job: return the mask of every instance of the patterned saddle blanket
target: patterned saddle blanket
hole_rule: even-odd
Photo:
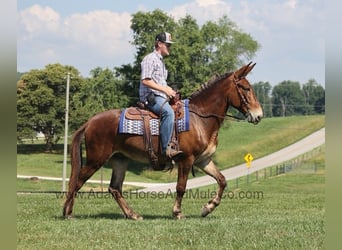
[[[142,135],[144,134],[144,123],[142,116],[145,115],[150,115],[151,119],[149,120],[151,135],[159,135],[159,120],[158,116],[149,111],[143,110],[139,110],[136,108],[127,108],[122,110],[120,117],[119,126],[119,133]],[[189,130],[189,101],[190,100],[186,99],[181,101],[183,107],[182,108],[181,114],[178,118],[176,123],[177,125],[177,129],[178,133],[184,132]]]

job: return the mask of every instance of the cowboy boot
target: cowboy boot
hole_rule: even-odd
[[[168,158],[172,159],[182,156],[184,154],[183,151],[176,150],[170,145],[172,144],[168,144],[165,154]]]

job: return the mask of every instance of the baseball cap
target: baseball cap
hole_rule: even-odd
[[[171,34],[167,32],[165,32],[158,34],[156,37],[156,41],[160,41],[166,43],[175,43],[172,40]]]

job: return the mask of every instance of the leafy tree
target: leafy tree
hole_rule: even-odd
[[[72,100],[73,106],[71,113],[71,120],[73,121],[70,128],[74,129],[78,128],[80,125],[96,113],[107,110],[115,108],[119,108],[123,107],[128,106],[129,100],[126,94],[124,94],[123,87],[124,82],[116,78],[115,73],[107,68],[103,69],[98,67],[91,71],[91,77],[87,79],[81,87],[79,92],[75,94]]]
[[[131,28],[133,31],[133,39],[130,43],[135,46],[136,50],[135,58],[133,64],[126,64],[119,67],[115,68],[116,75],[122,80],[126,82],[123,89],[126,93],[130,93],[131,98],[129,104],[134,105],[138,99],[138,93],[140,81],[140,74],[141,68],[140,64],[144,56],[152,51],[154,47],[155,35],[166,30],[170,32],[174,32],[175,23],[172,17],[168,16],[160,10],[157,9],[152,12],[147,13],[140,11],[132,15]]]
[[[88,79],[88,85],[91,86],[91,91],[90,95],[97,99],[97,100],[103,108],[103,110],[114,108],[119,108],[125,106],[127,103],[127,98],[122,91],[123,85],[122,81],[121,81],[115,77],[115,73],[107,68],[105,69],[98,68],[91,71],[91,78]]]
[[[235,23],[229,20],[227,16],[223,16],[217,23],[210,21],[205,24],[202,28],[202,35],[205,39],[205,41],[209,64],[208,65],[212,72],[222,73],[235,70],[235,69],[251,59],[260,46],[250,35],[241,31]]]
[[[262,82],[263,81],[253,84],[253,88],[259,101],[263,108],[265,118],[266,117],[272,117],[272,101],[270,96],[272,87],[271,86],[269,82]]]
[[[152,12],[138,12],[133,15],[131,28],[133,32],[133,39],[132,43],[136,48],[135,62],[131,65],[126,65],[116,68],[116,71],[122,79],[130,80],[126,90],[133,95],[138,96],[138,90],[140,75],[140,63],[144,56],[153,50],[155,36],[159,33],[165,31],[171,32],[176,43],[171,47],[171,51],[172,56],[165,59],[169,73],[169,82],[181,91],[184,96],[188,96],[204,82],[216,73],[224,73],[228,71],[232,71],[242,64],[246,59],[250,60],[259,47],[259,44],[249,35],[240,31],[236,25],[225,16],[217,22],[208,21],[201,28],[197,23],[189,14],[177,21],[160,10],[156,10]]]
[[[302,89],[303,91],[304,101],[306,109],[306,114],[320,113],[324,113],[325,111],[325,92],[322,86],[319,85],[314,79],[310,79],[308,82],[303,85]]]
[[[299,82],[289,81],[284,81],[279,84],[275,86],[272,91],[273,102],[272,111],[275,116],[289,116],[299,114],[303,114],[303,108],[304,100]]]
[[[74,77],[70,84],[70,95],[77,91],[83,80],[79,75],[78,70],[71,66],[64,66],[60,64],[48,64],[45,68],[40,70],[36,69],[30,71],[22,76],[17,85],[17,139],[20,140],[28,137],[32,138],[34,134],[41,132],[44,134],[47,146],[47,150],[52,150],[54,145],[60,138],[60,136],[64,130],[65,112],[66,75],[69,71]]]
[[[173,86],[175,88],[179,89],[184,96],[188,96],[197,89],[200,84],[204,82],[204,79],[208,77],[209,68],[204,68],[204,60],[206,51],[204,50],[205,46],[201,31],[194,18],[188,15],[187,16],[179,20],[177,29],[174,33],[174,35],[176,42],[171,49],[171,57],[165,59],[169,72],[169,81]]]

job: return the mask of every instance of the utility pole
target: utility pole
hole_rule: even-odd
[[[64,150],[63,169],[63,175],[62,179],[63,184],[62,188],[62,192],[65,192],[66,190],[66,176],[67,158],[68,139],[68,121],[69,103],[69,93],[70,77],[70,73],[68,73],[67,76],[66,96],[66,100],[65,117],[65,126],[64,145]]]

